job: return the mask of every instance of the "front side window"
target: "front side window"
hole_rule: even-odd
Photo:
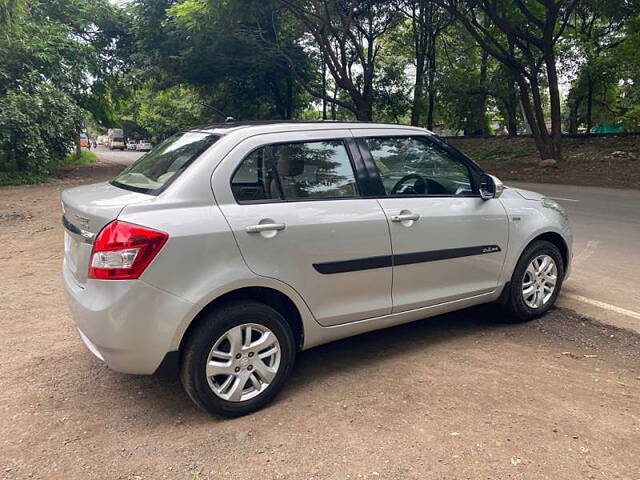
[[[411,195],[462,196],[473,195],[473,190],[469,168],[446,152],[427,140],[417,137],[380,137],[365,139],[381,178],[387,195]]]
[[[192,162],[220,137],[219,136],[204,132],[182,132],[171,137],[159,145],[128,167],[111,183],[115,186],[144,193],[156,194],[167,184],[185,170],[188,165]]]
[[[233,176],[231,185],[234,196],[238,202],[282,199],[287,200],[333,198],[353,197],[358,195],[355,177],[344,142],[338,140],[270,145],[259,149],[247,156]]]

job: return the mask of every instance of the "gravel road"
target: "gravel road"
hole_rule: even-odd
[[[604,325],[559,308],[542,319],[525,325],[502,325],[491,322],[500,315],[485,306],[328,344],[301,354],[290,382],[278,399],[268,409],[240,419],[220,420],[195,409],[174,379],[128,376],[112,372],[88,353],[76,334],[64,297],[60,273],[63,250],[59,205],[59,192],[70,185],[111,178],[119,166],[100,164],[70,170],[65,180],[37,186],[0,188],[0,270],[4,277],[0,293],[0,478],[85,479],[364,479],[640,479],[640,337],[631,332]]]

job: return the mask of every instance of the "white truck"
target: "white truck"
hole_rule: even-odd
[[[110,150],[118,149],[123,150],[126,148],[126,144],[124,138],[123,130],[118,128],[108,129],[107,138],[107,145]]]

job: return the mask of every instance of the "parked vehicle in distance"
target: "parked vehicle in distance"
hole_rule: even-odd
[[[124,134],[122,129],[108,129],[107,140],[107,145],[110,150],[118,149],[123,150],[127,147],[124,138]]]
[[[147,140],[141,140],[137,143],[136,148],[136,150],[141,151],[150,151],[152,148],[152,144]]]
[[[133,151],[137,150],[137,141],[133,140],[128,140],[127,143],[127,150],[133,150]]]
[[[86,133],[81,133],[80,136],[80,147],[83,148],[88,148],[89,146],[89,138]]]
[[[224,124],[182,132],[163,142],[108,183],[71,188],[61,193],[65,231],[64,282],[80,336],[90,351],[114,370],[134,374],[150,374],[178,369],[183,386],[195,403],[208,411],[227,416],[243,415],[262,407],[278,393],[292,369],[297,352],[329,341],[493,301],[505,308],[511,321],[525,321],[544,314],[555,302],[572,260],[572,235],[565,210],[557,202],[533,192],[505,186],[462,153],[424,129],[394,125],[322,122],[310,123]]]

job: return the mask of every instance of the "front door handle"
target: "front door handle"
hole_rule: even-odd
[[[405,213],[403,214],[393,215],[390,217],[392,222],[414,221],[416,221],[420,218],[420,214],[410,213]]]
[[[259,224],[245,227],[248,233],[257,233],[269,231],[279,231],[285,229],[285,223],[265,223],[263,224]]]

